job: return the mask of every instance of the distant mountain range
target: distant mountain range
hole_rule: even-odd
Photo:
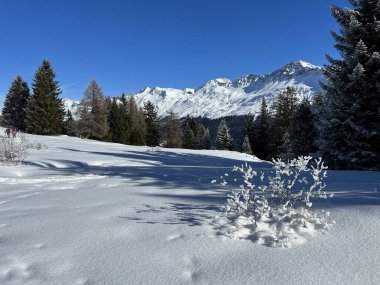
[[[219,78],[208,81],[197,89],[186,88],[185,90],[170,88],[164,88],[156,87],[152,88],[146,87],[133,95],[138,105],[142,107],[145,101],[150,101],[157,106],[159,116],[165,116],[169,111],[173,111],[181,117],[184,117],[189,114],[196,117],[207,117],[212,119],[231,115],[242,115],[250,113],[254,114],[259,111],[262,96],[267,99],[268,105],[272,104],[275,98],[282,90],[288,86],[294,86],[299,94],[300,99],[307,97],[311,98],[321,90],[319,83],[325,81],[321,67],[313,65],[304,61],[294,61],[271,73],[260,75],[256,75],[252,74],[241,77],[233,81],[226,78]],[[65,99],[66,108],[75,112],[78,102],[73,100]]]

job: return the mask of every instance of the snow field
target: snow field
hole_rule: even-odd
[[[23,165],[12,167],[0,166],[0,284],[216,284],[378,284],[380,280],[380,246],[378,240],[380,230],[380,172],[329,172],[327,191],[336,192],[333,199],[315,208],[329,210],[336,223],[328,233],[314,236],[305,235],[303,242],[288,249],[273,248],[253,241],[249,234],[229,237],[220,228],[220,206],[225,202],[229,188],[209,183],[225,173],[230,173],[233,167],[248,159],[255,168],[270,169],[269,164],[235,152],[168,149],[154,152],[145,147],[127,146],[66,137],[41,137],[28,135],[28,140],[47,146],[39,150],[33,149]]]

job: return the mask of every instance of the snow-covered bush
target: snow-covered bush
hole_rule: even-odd
[[[248,236],[252,239],[261,241],[268,245],[275,246],[287,246],[296,240],[301,241],[304,234],[311,234],[318,230],[326,230],[330,224],[328,217],[329,213],[325,211],[311,211],[313,197],[326,199],[333,196],[323,191],[326,186],[324,180],[327,175],[326,167],[321,158],[313,159],[308,156],[302,156],[287,162],[278,159],[273,161],[273,171],[267,178],[264,172],[258,173],[250,166],[246,164],[240,167],[235,167],[234,171],[240,172],[244,178],[239,190],[229,194],[225,208],[226,215],[229,225],[227,234],[242,237],[242,234]],[[226,184],[225,179],[222,184]]]
[[[0,164],[9,166],[14,165],[20,164],[28,155],[29,142],[27,140],[21,133],[17,138],[0,138]]]

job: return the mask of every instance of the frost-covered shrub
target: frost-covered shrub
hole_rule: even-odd
[[[266,177],[265,173],[259,173],[246,164],[240,167],[235,167],[234,171],[240,172],[243,177],[243,182],[238,191],[233,191],[228,197],[225,207],[226,216],[231,226],[228,229],[229,234],[241,236],[243,232],[252,239],[261,240],[268,245],[279,246],[287,246],[290,240],[302,240],[302,234],[311,233],[316,230],[324,230],[328,228],[330,223],[328,218],[329,213],[325,211],[314,212],[310,211],[313,198],[325,198],[333,197],[324,191],[325,185],[324,180],[327,175],[326,167],[321,158],[313,159],[308,156],[300,157],[287,162],[278,159],[273,161],[273,172]],[[222,184],[225,185],[227,181],[223,180]]]
[[[29,144],[25,137],[26,136],[20,135],[16,138],[1,138],[0,141],[0,164],[11,166],[9,165],[16,165],[21,163],[28,155],[28,144]]]

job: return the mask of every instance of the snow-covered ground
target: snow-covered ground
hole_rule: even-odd
[[[249,238],[233,239],[221,235],[214,218],[220,215],[219,206],[225,202],[228,188],[209,183],[247,159],[256,168],[267,169],[270,165],[235,152],[168,149],[153,151],[146,147],[128,146],[60,136],[56,137],[28,136],[29,140],[40,142],[44,147],[39,150],[33,150],[23,165],[12,167],[0,166],[0,284],[171,284],[380,284],[380,172],[329,172],[327,191],[337,193],[329,202],[316,207],[328,209],[336,223],[328,234],[322,234],[312,237],[305,243],[285,249],[269,247],[252,242]]]

